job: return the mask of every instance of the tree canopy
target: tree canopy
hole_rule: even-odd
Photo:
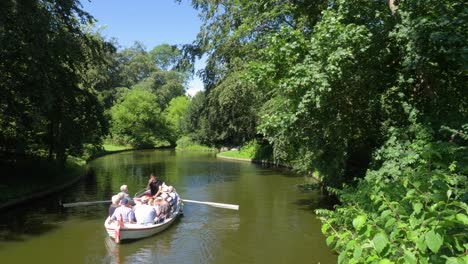
[[[322,184],[339,197],[342,203],[335,212],[320,210],[328,243],[340,253],[339,262],[360,263],[382,261],[434,263],[444,261],[462,261],[467,241],[462,231],[467,215],[466,199],[467,157],[468,98],[466,62],[467,58],[467,5],[462,1],[373,1],[348,0],[327,1],[191,1],[200,12],[204,22],[196,41],[185,49],[194,56],[208,55],[206,67],[202,73],[206,89],[202,96],[194,98],[188,109],[188,127],[194,128],[193,138],[212,144],[235,144],[248,141],[260,133],[273,149],[273,160],[292,165],[298,171],[314,175],[322,180]],[[431,199],[421,198],[413,193],[422,193]],[[446,210],[436,211],[443,205]],[[412,184],[424,179],[424,183]]]
[[[104,55],[114,49],[110,43],[106,42],[98,35],[86,30],[86,26],[94,21],[91,15],[82,10],[79,1],[71,0],[60,1],[50,0],[22,1],[6,0],[0,6],[0,61],[0,89],[2,95],[0,99],[0,150],[12,153],[24,153],[46,148],[50,158],[65,159],[67,153],[81,152],[83,143],[99,144],[101,138],[107,131],[107,123],[103,115],[102,109],[92,85],[85,85],[91,70],[105,64]]]

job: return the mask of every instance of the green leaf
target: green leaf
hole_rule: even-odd
[[[372,241],[374,245],[374,246],[378,253],[381,253],[388,243],[389,242],[387,237],[384,233],[380,233],[375,236],[374,237]]]
[[[404,258],[406,263],[411,264],[416,264],[417,262],[416,256],[410,251],[409,251],[405,249],[404,254]]]
[[[353,249],[356,242],[356,240],[351,240],[347,243],[346,247],[346,251],[348,251],[352,249],[352,247]]]
[[[327,246],[330,246],[333,242],[335,238],[335,236],[333,235],[328,237],[327,236],[326,242]]]
[[[330,228],[330,225],[326,223],[325,222],[322,226],[321,230],[323,234],[326,234],[328,229]]]
[[[391,214],[391,210],[386,210],[382,212],[381,215],[382,218],[386,218],[387,216]]]
[[[348,260],[347,255],[346,253],[348,252],[344,251],[343,251],[339,254],[338,259],[338,263],[347,263]]]
[[[353,257],[356,259],[360,258],[362,254],[362,247],[360,246],[356,246],[353,253]]]
[[[354,227],[356,230],[360,230],[365,223],[366,221],[366,215],[360,215],[358,216],[354,219],[352,223]]]
[[[379,264],[391,264],[395,262],[390,261],[390,260],[386,258],[381,260],[380,260]]]
[[[415,243],[417,248],[423,253],[426,252],[427,249],[426,244],[424,241],[424,237],[419,237],[416,241]]]
[[[425,241],[427,246],[432,252],[437,253],[442,245],[443,243],[443,238],[438,233],[433,230],[432,230],[425,234]]]
[[[450,257],[446,260],[445,264],[465,264],[466,262],[462,259],[460,258]]]
[[[385,226],[385,230],[386,229],[390,227],[393,226],[396,221],[396,220],[395,218],[391,218],[386,222]]]
[[[456,219],[462,222],[463,224],[468,225],[468,219],[467,215],[460,213],[456,215]]]
[[[419,214],[420,213],[422,208],[423,208],[423,205],[421,203],[417,203],[413,205],[413,208],[416,213],[417,214]]]

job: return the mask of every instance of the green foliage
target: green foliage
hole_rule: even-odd
[[[179,72],[175,71],[155,71],[150,78],[145,81],[149,83],[149,86],[157,98],[157,102],[163,111],[172,99],[184,95],[185,91],[184,85],[185,79],[184,81],[185,76]]]
[[[106,151],[117,151],[131,149],[131,147],[122,145],[107,144],[103,144],[103,149]]]
[[[170,131],[169,133],[170,135],[168,140],[171,142],[171,145],[175,145],[176,141],[182,136],[184,127],[183,121],[184,122],[187,109],[191,101],[185,96],[181,96],[175,98],[171,100],[168,106],[164,111],[164,115],[168,123],[168,127]]]
[[[112,107],[110,111],[112,117],[111,124],[111,132],[114,138],[116,138],[123,144],[128,144],[136,148],[141,147],[153,147],[157,144],[158,140],[166,139],[167,135],[166,134],[167,130],[164,118],[158,105],[156,102],[156,96],[146,89],[140,88],[136,88],[124,94],[117,104]]]
[[[335,250],[339,252],[342,260],[346,259],[351,263],[372,263],[386,259],[398,263],[439,263],[453,261],[466,261],[465,253],[468,245],[468,237],[466,232],[468,209],[467,203],[468,179],[466,167],[468,163],[468,149],[452,143],[430,143],[430,133],[417,125],[414,129],[416,135],[415,139],[407,139],[408,134],[403,131],[393,130],[392,135],[378,154],[384,162],[379,169],[369,171],[364,179],[359,180],[357,187],[348,187],[340,191],[336,191],[342,203],[333,211],[317,210],[323,222],[322,230],[327,236],[328,244]],[[452,165],[457,163],[461,168]]]
[[[216,148],[209,147],[201,144],[193,140],[189,137],[188,136],[184,136],[177,140],[176,145],[176,150],[181,151],[216,151]]]
[[[107,63],[102,57],[115,49],[111,44],[104,41],[100,36],[89,31],[87,26],[95,20],[80,8],[79,1],[73,0],[20,1],[6,0],[0,6],[0,40],[2,44],[0,50],[0,90],[2,95],[0,99],[0,150],[12,153],[34,152],[47,149],[50,160],[55,158],[63,162],[68,154],[80,154],[83,150],[83,143],[99,145],[103,135],[107,133],[107,124],[100,104],[93,86],[96,82],[93,77],[93,69],[104,67]]]
[[[191,137],[197,140],[201,137],[197,134],[203,134],[203,131],[201,131],[201,125],[202,121],[199,117],[201,116],[203,109],[203,104],[205,100],[206,96],[204,91],[199,91],[201,92],[196,93],[194,97],[192,98],[190,103],[187,109],[185,117],[183,124],[185,134],[191,134]]]
[[[149,53],[149,54],[155,65],[156,65],[161,69],[165,71],[175,70],[180,61],[183,60],[181,50],[177,46],[173,45],[166,44],[162,44],[153,48]]]
[[[139,42],[135,42],[133,46],[129,48],[125,49],[120,52],[116,54],[116,61],[120,69],[119,72],[120,78],[120,85],[126,87],[131,87],[139,82],[144,80],[150,76],[157,68],[146,50],[145,46]]]
[[[271,152],[270,145],[267,144],[256,139],[247,142],[237,150],[232,150],[224,152],[219,153],[218,156],[223,156],[228,157],[245,159],[254,160],[260,161],[273,162]]]
[[[257,124],[257,132],[267,138],[275,162],[292,164],[296,170],[321,176],[324,186],[333,186],[330,192],[339,196],[342,203],[335,211],[319,211],[324,220],[323,232],[328,235],[327,243],[340,253],[338,261],[342,263],[405,263],[466,262],[466,223],[466,132],[468,116],[467,31],[468,8],[464,1],[374,1],[352,0],[322,1],[209,1],[193,0],[193,4],[201,13],[204,23],[196,42],[185,50],[197,56],[208,54],[207,66],[202,74],[207,90],[192,103],[196,111],[189,110],[191,135],[211,144],[249,141],[255,134],[243,123],[238,121],[239,110],[233,111],[230,98],[236,98],[244,109],[252,108],[251,123]],[[246,102],[243,92],[246,88],[254,99]]]
[[[197,118],[200,119],[199,138],[202,142],[211,145],[240,145],[255,136],[258,117],[259,104],[261,95],[256,87],[242,79],[242,72],[236,72],[227,77],[222,83],[210,92],[204,102],[202,114]]]

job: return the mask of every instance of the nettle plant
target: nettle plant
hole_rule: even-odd
[[[467,155],[466,148],[458,146],[453,143],[433,143],[427,135],[418,137],[414,140],[404,139],[395,133],[377,154],[375,159],[384,161],[378,170],[370,170],[364,179],[360,179],[356,187],[347,187],[342,190],[331,189],[340,199],[341,205],[336,206],[335,211],[321,210],[316,211],[323,223],[322,232],[327,236],[326,243],[339,253],[338,263],[468,263],[468,208],[467,204],[468,196],[466,163]]]

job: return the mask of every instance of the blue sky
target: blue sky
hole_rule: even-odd
[[[105,26],[101,32],[107,39],[116,38],[121,48],[128,48],[136,41],[141,41],[149,51],[157,45],[165,43],[172,44],[183,44],[192,43],[196,36],[202,23],[198,16],[197,11],[191,7],[189,0],[182,0],[181,3],[177,3],[173,0],[93,0],[90,2],[87,0],[81,0],[84,9],[96,18],[98,27]],[[197,76],[188,85],[187,92],[192,95],[197,91],[203,89],[203,84]],[[195,68],[198,70],[204,67],[204,59],[196,63]]]

